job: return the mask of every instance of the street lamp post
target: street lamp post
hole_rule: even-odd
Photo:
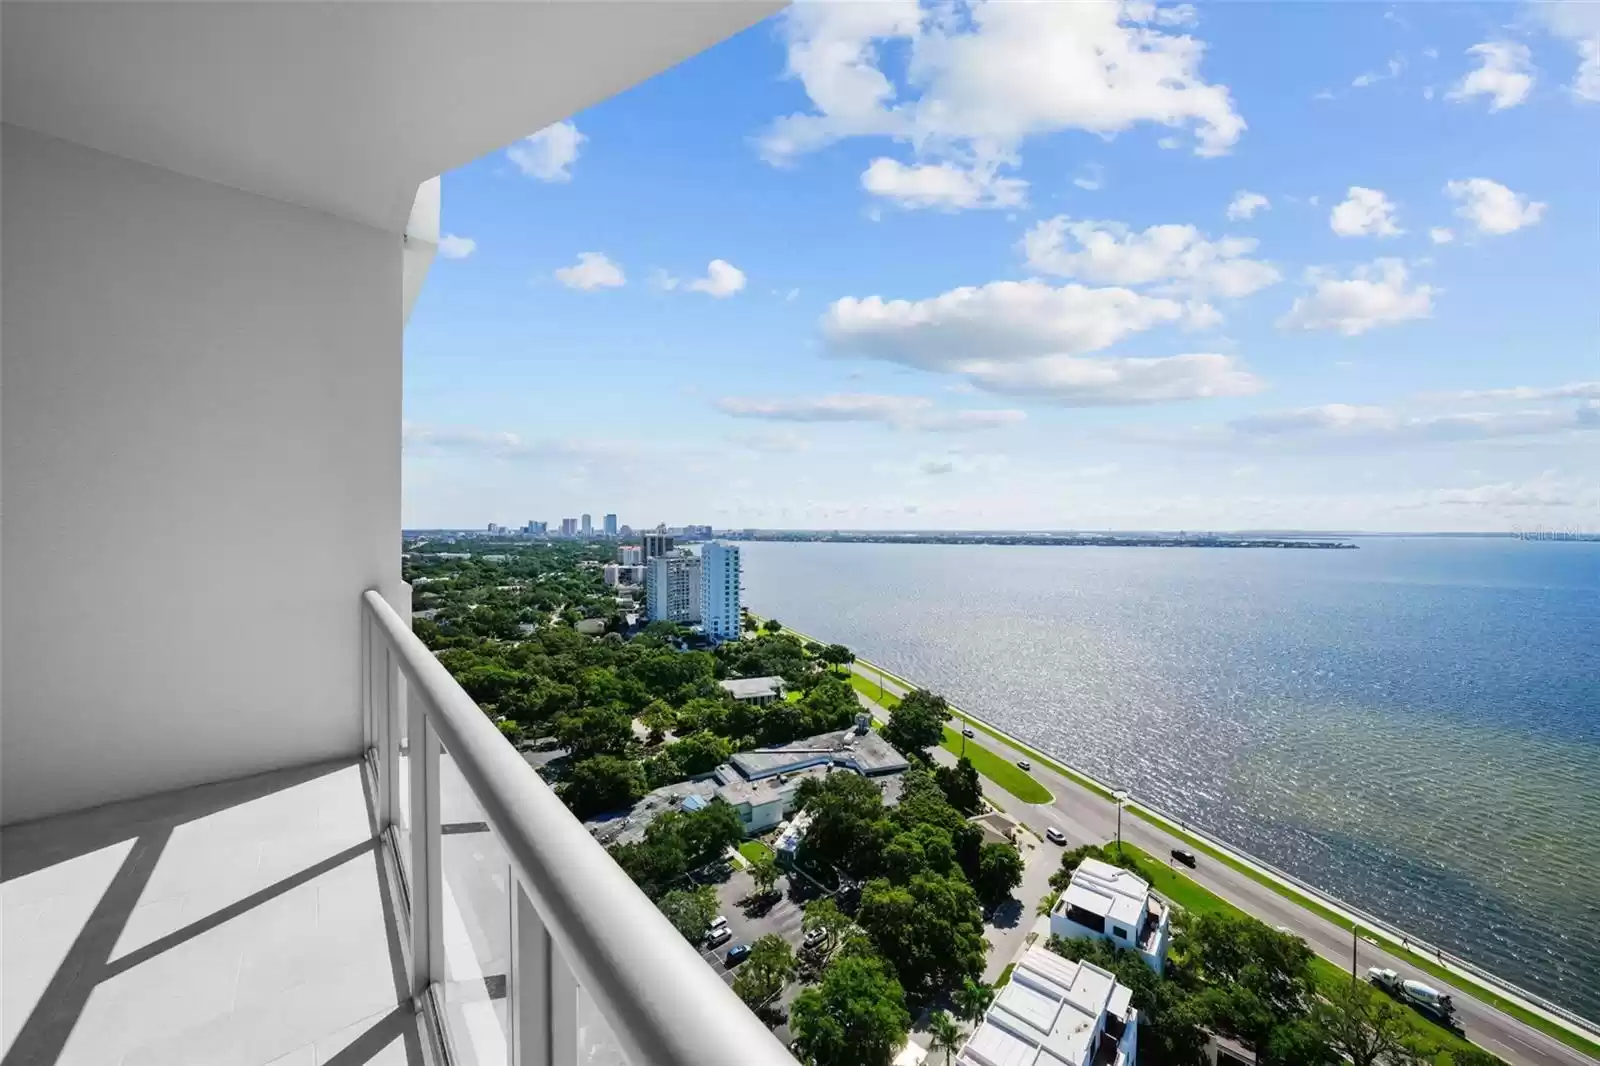
[[[1122,812],[1124,806],[1128,800],[1130,795],[1126,790],[1118,790],[1112,793],[1117,809],[1117,850],[1118,858],[1122,858],[1122,836],[1121,832]]]

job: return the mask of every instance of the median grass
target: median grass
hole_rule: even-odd
[[[963,755],[970,760],[977,772],[1025,802],[1038,804],[1051,802],[1052,795],[1046,788],[1029,774],[994,752],[971,740],[966,740],[963,753],[963,738],[958,731],[946,725],[941,746],[953,754]]]
[[[1513,1001],[1488,986],[1444,967],[1435,959],[1392,943],[1385,937],[1380,940],[1385,951],[1438,978],[1448,982],[1488,1004],[1600,1061],[1600,1043]],[[1214,846],[1131,802],[1127,811],[1188,844],[1195,850],[1211,857],[1348,932],[1356,924],[1316,899],[1221,851]],[[1110,801],[1112,792],[1047,755],[952,707],[952,713],[972,728],[1005,743],[1085,789]],[[919,686],[866,660],[858,659],[856,665],[908,690]],[[856,674],[851,683],[877,701],[878,684]],[[885,692],[884,706],[893,706],[885,700],[896,699]]]
[[[851,686],[872,701],[887,709],[891,710],[901,702],[900,697],[885,689],[880,692],[880,686],[860,674],[852,673],[849,679]]]

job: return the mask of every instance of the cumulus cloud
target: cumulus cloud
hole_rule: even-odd
[[[1165,32],[1192,19],[1193,9],[1141,3],[1065,4],[977,3],[920,7],[915,0],[886,0],[871,4],[805,3],[793,5],[783,18],[789,75],[802,83],[812,109],[777,119],[758,140],[761,155],[778,165],[845,137],[886,137],[912,146],[917,161],[863,176],[869,190],[903,199],[910,186],[916,206],[993,206],[992,200],[1020,196],[1020,184],[995,185],[997,168],[1017,165],[1017,151],[1027,138],[1076,128],[1108,136],[1145,123],[1193,130],[1197,154],[1215,155],[1227,152],[1246,128],[1225,86],[1208,83],[1199,72],[1206,46],[1189,34]],[[903,83],[886,71],[885,54],[906,57]],[[985,176],[982,195],[971,197],[967,181]]]
[[[1279,272],[1269,263],[1248,258],[1259,244],[1254,238],[1226,238],[1211,242],[1193,225],[1156,225],[1137,233],[1118,222],[1079,220],[1059,216],[1037,223],[1024,236],[1021,245],[1030,268],[1045,273],[1117,285],[1170,283],[1172,290],[1233,298],[1246,296],[1280,280]]]
[[[852,393],[843,393],[819,397],[766,399],[742,397],[724,397],[714,404],[719,410],[734,417],[805,423],[878,423],[904,430],[947,433],[994,429],[1016,424],[1026,420],[1025,412],[1012,409],[973,409],[950,411],[937,408],[932,401],[923,397]]]
[[[689,282],[686,287],[691,291],[704,293],[716,298],[726,298],[735,294],[744,289],[746,282],[746,275],[736,267],[722,259],[714,259],[708,265],[706,276]]]
[[[1240,190],[1226,209],[1227,218],[1234,221],[1250,219],[1260,210],[1270,210],[1270,203],[1267,197],[1262,194],[1246,190]]]
[[[1528,9],[1555,35],[1570,41],[1577,52],[1579,65],[1569,86],[1570,91],[1581,100],[1600,103],[1600,5],[1574,0],[1528,4]]]
[[[960,368],[970,381],[991,392],[1032,397],[1074,407],[1127,406],[1193,399],[1251,395],[1266,387],[1259,377],[1248,371],[1236,357],[1221,354],[1203,353],[1156,358],[1092,358],[1058,355],[1011,363],[977,359]]]
[[[1427,285],[1411,285],[1405,262],[1386,257],[1357,268],[1349,279],[1340,279],[1320,270],[1308,271],[1308,281],[1314,288],[1309,295],[1297,297],[1289,312],[1277,322],[1280,328],[1308,330],[1334,329],[1348,336],[1355,336],[1376,328],[1431,316],[1432,298],[1439,290]]]
[[[581,146],[587,139],[572,122],[563,121],[552,125],[514,144],[506,150],[506,155],[524,175],[546,182],[569,182],[572,177],[570,167],[576,161]]]
[[[1472,223],[1478,233],[1486,235],[1504,235],[1537,223],[1541,220],[1547,205],[1541,202],[1530,202],[1527,198],[1494,181],[1482,177],[1447,182],[1445,193],[1458,202],[1456,215]]]
[[[1025,204],[1028,183],[1020,179],[1000,177],[996,165],[966,167],[951,163],[905,164],[891,158],[881,157],[873,160],[861,178],[861,184],[868,192],[908,209],[931,208],[949,211],[973,208],[1008,208]]]
[[[1366,236],[1395,236],[1404,232],[1395,223],[1396,207],[1382,191],[1352,185],[1348,190],[1347,198],[1332,209],[1329,220],[1332,231],[1343,237]]]
[[[1443,227],[1434,227],[1429,230],[1430,240],[1435,244],[1444,244],[1451,243],[1454,239],[1454,234],[1451,229]]]
[[[1502,41],[1477,43],[1465,52],[1476,59],[1480,65],[1445,95],[1448,100],[1466,102],[1480,96],[1489,97],[1491,112],[1507,109],[1523,103],[1531,91],[1534,81],[1530,50],[1524,44]]]
[[[573,265],[557,269],[553,274],[566,287],[588,291],[624,286],[626,280],[622,268],[600,252],[579,252],[577,262]]]
[[[471,255],[476,247],[476,242],[471,238],[447,234],[440,238],[437,246],[439,255],[448,259],[463,259]]]

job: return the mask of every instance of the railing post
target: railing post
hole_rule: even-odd
[[[557,1066],[551,1055],[551,976],[553,945],[525,891],[508,869],[511,938],[510,969],[507,996],[509,1066]]]
[[[551,1063],[556,1066],[579,1062],[578,1006],[579,984],[559,949],[552,945],[551,953],[549,1006]]]
[[[408,736],[410,789],[411,878],[410,883],[411,939],[411,984],[413,994],[420,997],[430,984],[443,985],[446,979],[443,943],[442,900],[441,823],[439,781],[440,742],[424,710],[424,698],[410,699]]]
[[[402,682],[397,654],[385,640],[380,651],[382,703],[380,707],[384,723],[380,730],[384,741],[383,760],[385,766],[384,791],[385,810],[389,816],[386,827],[396,823],[409,798],[401,793],[400,764],[400,739],[404,705],[402,701]]]

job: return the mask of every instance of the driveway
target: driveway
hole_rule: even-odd
[[[787,874],[780,877],[772,894],[757,901],[754,882],[747,870],[737,870],[726,880],[715,886],[719,903],[719,913],[726,917],[733,937],[715,949],[702,948],[700,953],[731,987],[739,968],[726,966],[726,951],[738,944],[753,945],[762,935],[777,934],[798,952],[802,939],[803,902],[820,894],[815,887],[801,879],[792,887]],[[802,986],[792,981],[773,1004],[781,1008],[786,1017],[788,1007]],[[786,1045],[791,1039],[787,1024],[775,1026],[772,1032]]]

